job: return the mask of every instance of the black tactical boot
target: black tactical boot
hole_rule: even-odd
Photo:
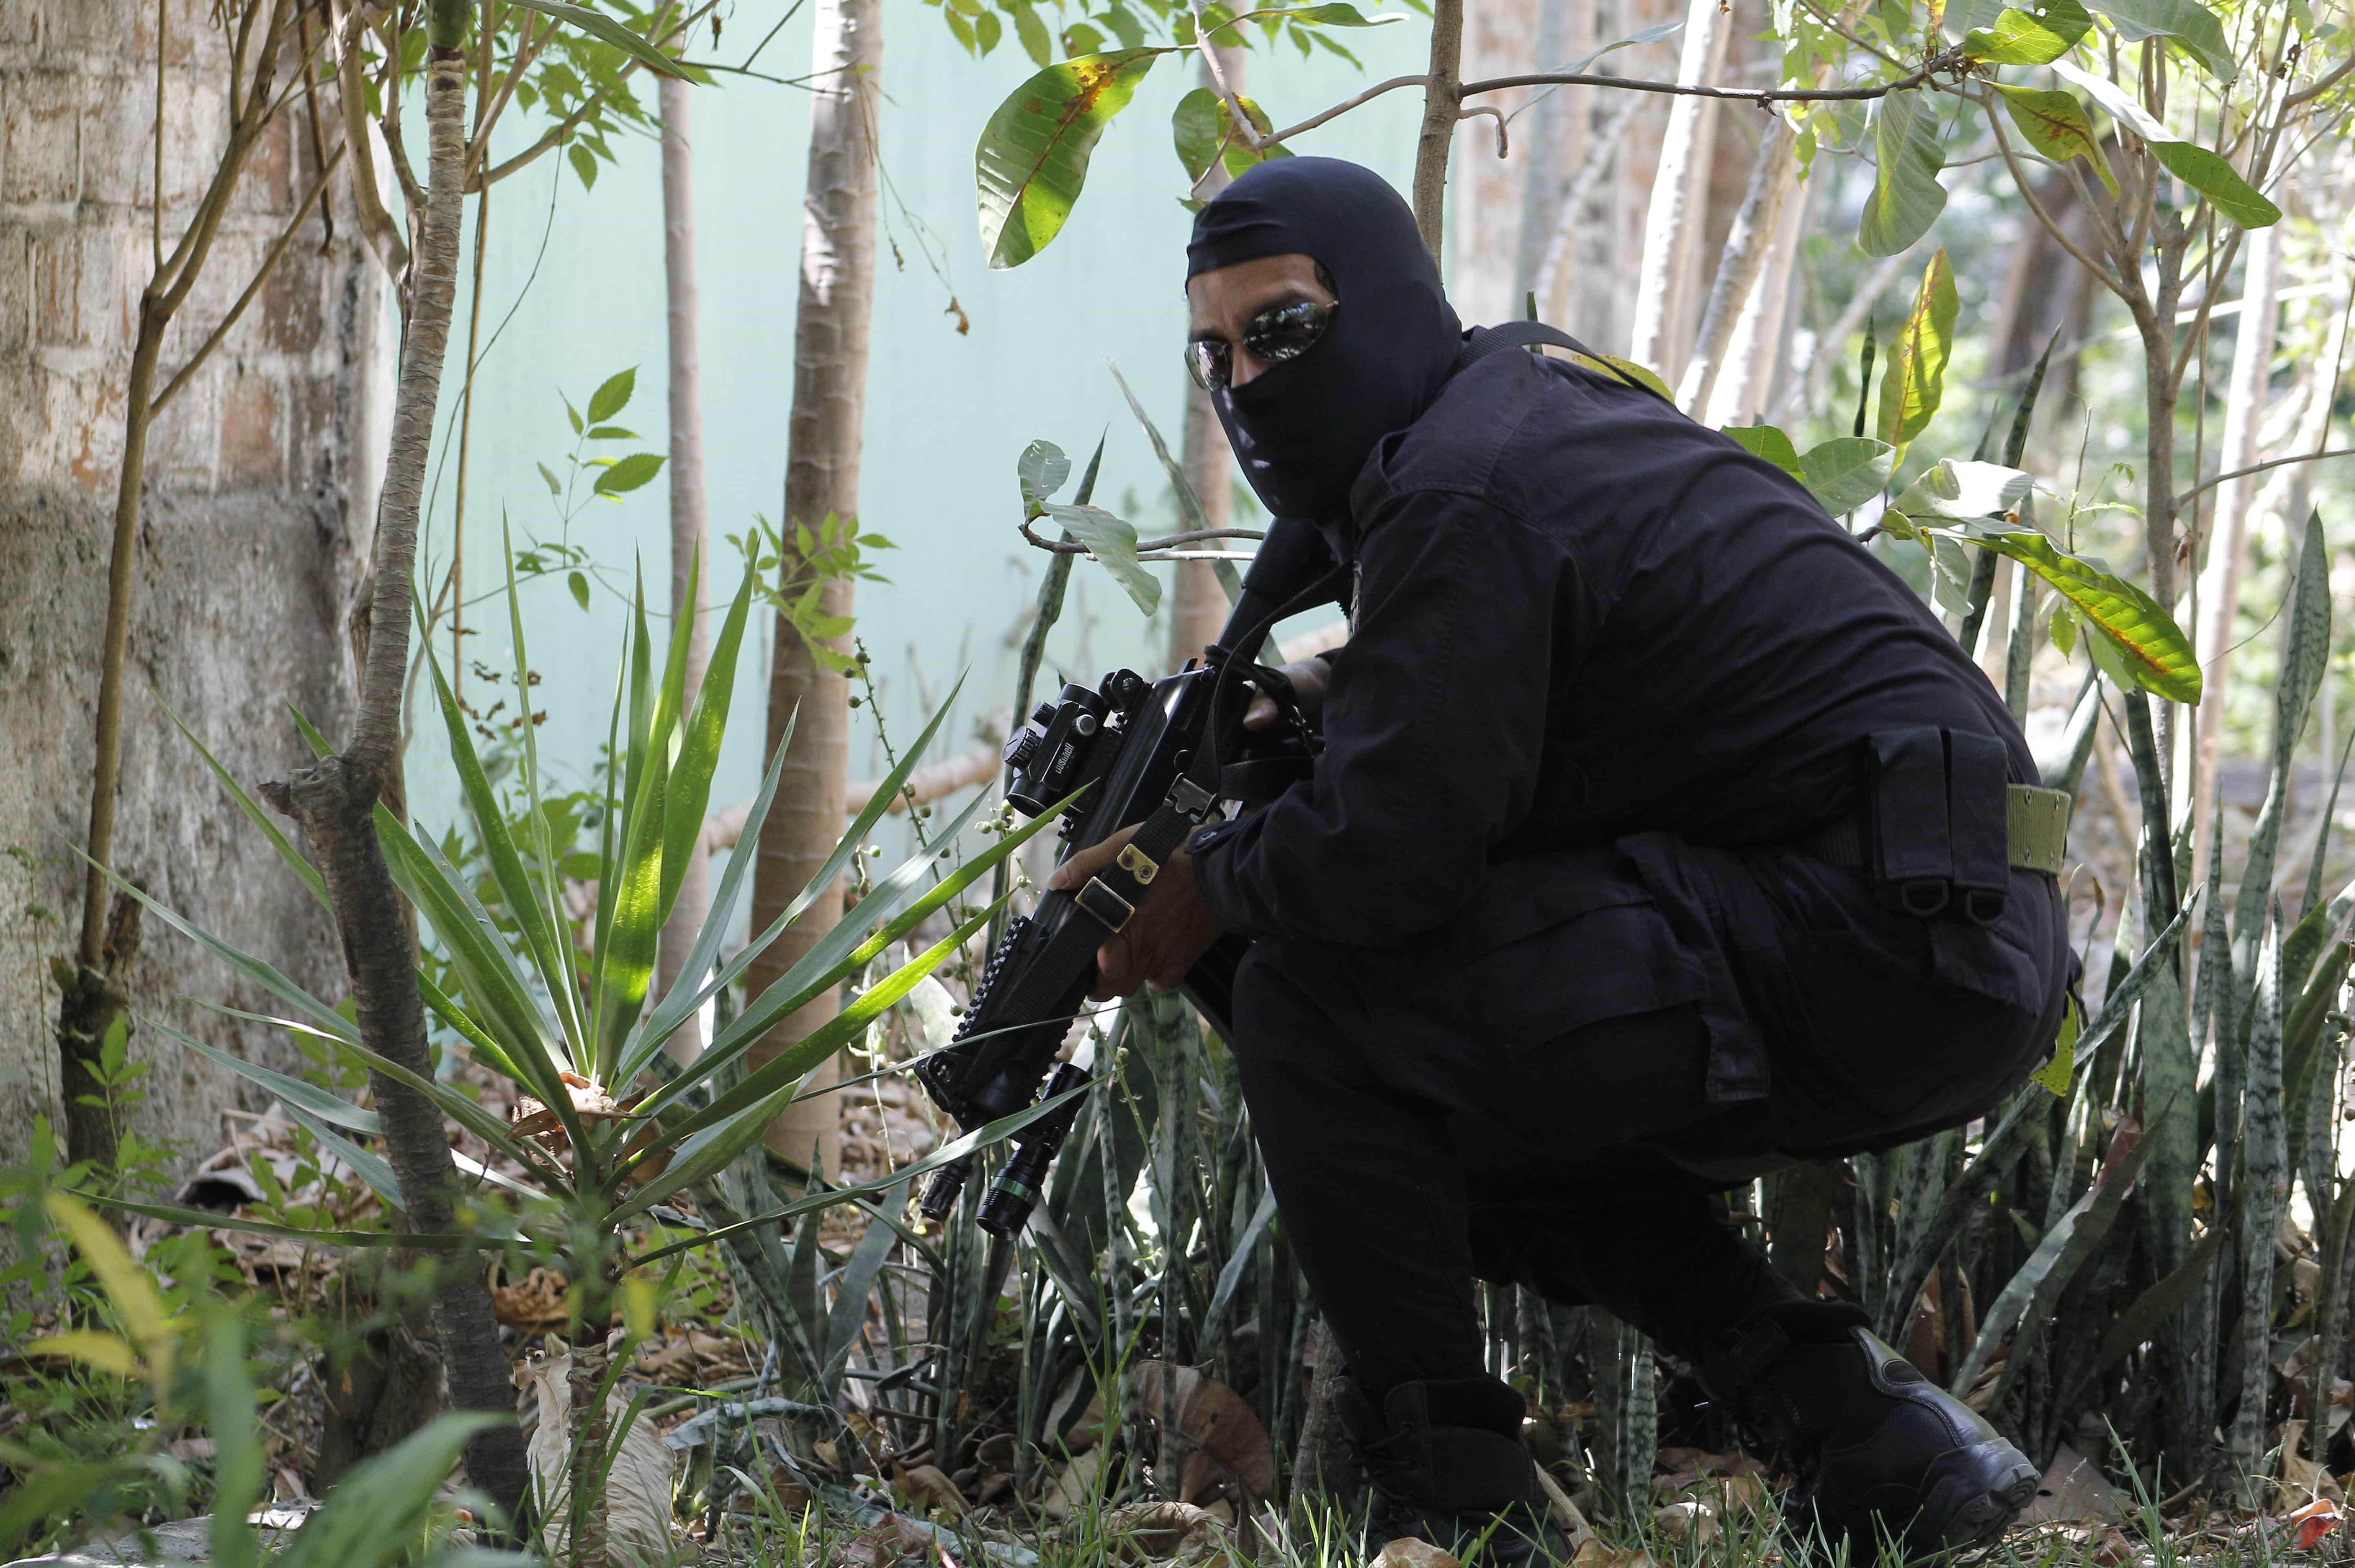
[[[1704,1370],[1704,1381],[1755,1434],[1781,1448],[1801,1479],[1785,1503],[1785,1529],[1795,1555],[1831,1552],[1845,1541],[1854,1563],[1871,1563],[1887,1541],[1915,1560],[1986,1542],[2004,1531],[2035,1493],[2040,1477],[2034,1466],[1977,1413],[1937,1387],[1870,1331],[1870,1317],[1849,1303],[1790,1302],[1767,1308],[1739,1331]]]
[[[1392,1539],[1414,1537],[1453,1552],[1466,1563],[1536,1568],[1568,1563],[1572,1543],[1551,1519],[1548,1500],[1519,1434],[1525,1406],[1520,1396],[1500,1381],[1487,1377],[1404,1383],[1391,1390],[1379,1412],[1362,1387],[1344,1373],[1334,1378],[1331,1397],[1367,1487],[1367,1550],[1375,1552]]]

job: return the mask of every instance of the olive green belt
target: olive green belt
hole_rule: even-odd
[[[2066,840],[2074,797],[2067,791],[2016,784],[2009,784],[2009,863],[2014,868],[2059,874],[2067,865]],[[1864,864],[1859,821],[1852,816],[1834,822],[1808,837],[1802,846],[1809,852],[1835,865],[1855,869]]]

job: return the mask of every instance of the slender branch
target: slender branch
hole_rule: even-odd
[[[342,160],[346,144],[338,144],[324,165],[322,174],[257,268],[248,285],[218,325],[152,401],[150,413],[159,415],[228,334],[267,282],[325,192],[335,171]]]
[[[1263,139],[1263,145],[1281,144],[1293,137],[1316,128],[1385,93],[1403,88],[1424,86],[1428,80],[1426,75],[1417,74],[1389,79],[1299,123]]]
[[[2127,298],[2125,288],[2115,279],[2110,270],[2088,256],[2065,231],[2044,207],[2019,165],[1992,105],[1983,97],[1977,100],[1986,112],[1998,147],[2017,187],[2031,212],[2055,242],[2120,298]]]
[[[2193,498],[2209,490],[2234,480],[2282,466],[2345,456],[2355,455],[2355,448],[2339,448],[2284,456],[2214,475],[2178,496],[2175,504],[2179,508]]]
[[[1265,538],[1264,531],[1244,528],[1216,528],[1184,532],[1161,539],[1139,542],[1135,548],[1140,552],[1172,549],[1185,544],[1224,539],[1260,540]],[[1018,526],[1024,539],[1034,548],[1057,555],[1092,555],[1090,547],[1072,540],[1050,540],[1039,536],[1027,521]]]
[[[1228,107],[1234,134],[1254,152],[1263,152],[1274,138],[1263,139],[1227,77],[1202,17],[1199,0],[1194,0],[1192,13],[1195,25],[1196,46],[1216,91]]]
[[[1412,207],[1420,236],[1436,261],[1444,265],[1444,190],[1455,128],[1461,116],[1463,91],[1460,72],[1464,0],[1432,0],[1433,27],[1423,112],[1421,121],[1412,187]]]
[[[333,21],[334,45],[337,52],[337,100],[345,132],[345,144],[354,159],[351,178],[355,213],[362,236],[387,272],[396,278],[407,268],[408,253],[406,240],[384,207],[378,191],[376,164],[370,143],[371,128],[365,112],[366,88],[360,56],[360,23],[356,4],[351,4]]]
[[[1921,69],[1881,86],[1841,89],[1738,89],[1657,81],[1592,73],[1536,73],[1502,77],[1465,83],[1460,91],[1463,97],[1521,86],[1553,84],[1582,85],[1742,101],[1764,106],[1778,102],[1872,101],[1930,85],[1934,75],[1966,74],[1968,61],[1958,48],[1943,52]]]
[[[2307,88],[2289,95],[2286,101],[2286,107],[2300,107],[2331,90],[2348,76],[2350,70],[2355,70],[2355,54],[2350,56]]]
[[[164,265],[162,233],[164,202],[164,155],[167,44],[168,0],[156,0],[156,62],[151,229],[152,254],[151,275],[160,275]]]
[[[482,164],[487,155],[490,126],[495,123],[532,64],[561,25],[553,18],[547,18],[543,30],[537,16],[527,16],[508,72],[485,104],[479,105],[473,136],[466,152],[466,165],[470,170]]]
[[[1508,128],[1508,118],[1502,112],[1493,106],[1473,106],[1460,110],[1457,117],[1459,122],[1484,115],[1493,118],[1496,123],[1497,157],[1502,160],[1509,156]]]

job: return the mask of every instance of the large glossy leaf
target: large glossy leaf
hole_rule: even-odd
[[[2098,73],[2083,69],[2065,60],[2054,60],[2051,68],[2064,80],[2083,90],[2125,129],[2141,138],[2166,168],[2210,199],[2219,212],[2243,228],[2268,227],[2280,219],[2279,208],[2252,187],[2226,159],[2198,144],[2180,138],[2144,108],[2133,94]]]
[[[2089,0],[2090,8],[2109,19],[2128,42],[2162,35],[2177,39],[2211,75],[2227,83],[2234,80],[2239,70],[2220,17],[2197,0]]]
[[[2170,616],[2146,592],[2086,560],[2062,552],[2039,531],[1989,531],[1970,533],[1971,539],[2023,564],[2062,593],[2083,623],[2104,635],[2135,685],[2168,700],[2195,705],[2200,699],[2202,676],[2190,641]]]
[[[1050,503],[1043,509],[1106,569],[1144,613],[1150,615],[1156,610],[1162,588],[1159,580],[1137,560],[1137,537],[1134,525],[1098,507]]]
[[[1084,184],[1092,148],[1113,119],[1128,105],[1137,87],[1166,48],[1137,48],[1073,58],[1039,70],[1000,104],[985,127],[975,152],[981,239],[993,270],[1019,266],[1050,243],[1070,215]]]
[[[1905,447],[1928,426],[1942,403],[1944,379],[1952,347],[1959,303],[1945,251],[1939,248],[1926,267],[1913,304],[1891,350],[1880,394],[1878,439],[1894,449],[1899,462]]]
[[[1888,443],[1868,437],[1836,437],[1813,447],[1800,457],[1801,479],[1822,506],[1834,517],[1844,516],[1881,493],[1890,481],[1895,452]]]
[[[1018,459],[1018,481],[1024,502],[1026,516],[1037,516],[1039,509],[1069,479],[1071,461],[1055,443],[1039,439],[1028,444]]]
[[[1927,93],[1905,91],[1881,99],[1875,124],[1876,179],[1865,203],[1859,232],[1859,247],[1868,255],[1883,257],[1900,254],[1927,232],[1945,206],[1946,194],[1936,177],[1944,164],[1936,105]]]
[[[1931,526],[1934,518],[1971,521],[2009,514],[2031,494],[2035,484],[2027,473],[1999,464],[1968,460],[1944,459],[1923,473],[1891,505],[1891,509],[1915,520],[1918,526]]]
[[[1726,426],[1721,432],[1749,453],[1773,464],[1804,484],[1806,476],[1800,458],[1788,435],[1778,427],[1759,424],[1749,426]]]
[[[2077,0],[2042,0],[2023,7],[2002,9],[1987,30],[1971,30],[1964,39],[1964,51],[1973,59],[1993,64],[2035,65],[2047,63],[2062,56],[2092,28],[2092,17]]]
[[[1996,83],[2009,118],[2036,152],[2061,164],[2081,156],[2087,161],[2113,196],[2118,193],[2117,182],[2083,107],[2066,91]]]

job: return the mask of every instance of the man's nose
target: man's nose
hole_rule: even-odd
[[[1268,367],[1241,345],[1231,348],[1229,386],[1238,388],[1246,385],[1263,372]]]

